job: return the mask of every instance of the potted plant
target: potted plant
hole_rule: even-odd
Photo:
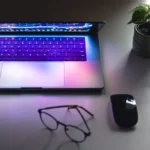
[[[134,23],[135,24],[134,28],[133,45],[133,51],[137,53],[137,54],[141,56],[150,58],[150,5],[148,4],[141,4],[135,8],[128,13],[132,15],[132,17],[131,22],[130,20],[128,24]]]

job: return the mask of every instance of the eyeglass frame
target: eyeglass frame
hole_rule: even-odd
[[[85,141],[87,137],[91,135],[91,132],[89,127],[86,121],[79,108],[80,108],[90,115],[92,117],[94,117],[94,114],[93,114],[87,110],[83,107],[78,105],[60,105],[62,106],[57,106],[47,107],[39,109],[38,110],[39,116],[40,114],[40,118],[44,126],[51,131],[53,131],[57,129],[59,125],[59,124],[65,127],[64,128],[66,134],[73,142],[80,143]],[[76,109],[77,111],[80,115],[83,120],[88,131],[89,132],[86,132],[78,127],[73,125],[67,125],[59,121],[53,116],[50,114],[46,112],[43,112],[43,110],[53,109],[58,108],[64,108],[67,107],[69,111],[71,109]],[[78,141],[71,138],[67,132],[67,126],[69,126],[77,129],[84,133],[84,139],[82,141]],[[53,118],[56,122],[57,124],[56,129],[52,129],[47,126],[44,122],[42,118],[42,113],[44,113],[49,116]]]

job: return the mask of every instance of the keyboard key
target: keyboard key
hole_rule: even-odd
[[[23,47],[21,45],[17,45],[16,48],[19,49]]]
[[[23,45],[22,48],[24,49],[28,49],[30,47],[27,45]]]
[[[15,45],[9,45],[9,48],[15,48]]]

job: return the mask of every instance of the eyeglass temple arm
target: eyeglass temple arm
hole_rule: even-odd
[[[75,108],[79,107],[80,108],[86,112],[91,116],[93,117],[95,115],[93,114],[83,107],[82,106],[74,105],[62,105],[60,106],[56,106],[48,107],[40,109],[38,110],[45,110],[49,109],[62,108],[67,107],[69,109]]]
[[[78,108],[79,107],[80,108],[86,112],[91,116],[94,117],[94,114],[93,114],[83,107],[81,106],[75,105],[71,105],[73,106],[68,107],[68,109],[74,109],[75,108],[78,112],[83,120],[88,130],[90,131],[90,128],[89,128],[87,123],[84,117]]]
[[[60,105],[62,106],[58,106],[46,107],[38,110],[54,109],[55,108],[62,108],[66,107],[69,108],[69,109],[78,107],[82,109],[89,114],[89,115],[93,117],[94,115],[83,107],[82,106],[74,105]]]
[[[83,107],[81,106],[77,106],[82,109],[90,115],[90,116],[94,117],[94,114],[93,114]]]
[[[62,106],[58,106],[46,107],[38,110],[44,110],[57,108],[62,108],[67,107],[67,108],[73,105],[60,105]]]
[[[90,129],[84,117],[78,108],[76,106],[76,109],[80,115],[84,122],[86,126],[90,133]]]
[[[71,105],[67,108],[70,109],[77,108],[78,107],[85,111],[87,113],[92,117],[94,117],[94,114],[93,114],[83,107],[81,106],[75,105]]]

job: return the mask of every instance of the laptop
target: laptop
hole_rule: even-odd
[[[98,34],[101,28],[106,24],[103,20],[99,22],[12,22],[6,23],[4,22],[0,23],[0,90],[31,90],[38,89],[36,90],[69,89],[102,89],[104,86],[103,74],[101,66],[100,51],[99,43]]]

